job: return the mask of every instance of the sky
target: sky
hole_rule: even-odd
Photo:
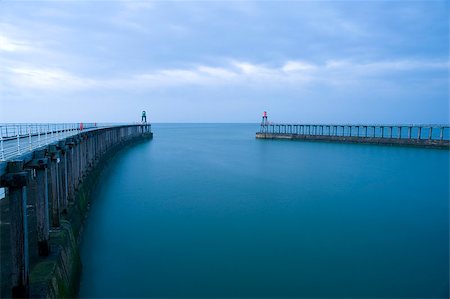
[[[259,122],[263,111],[267,111],[270,121],[304,123],[449,123],[449,1],[190,1],[74,0],[48,1],[0,0],[0,122],[139,122],[141,110],[146,110],[150,122]]]

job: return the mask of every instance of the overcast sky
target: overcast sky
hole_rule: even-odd
[[[328,123],[441,123],[449,121],[449,1],[245,1],[4,1],[0,2],[0,122],[77,122],[81,121],[118,122],[139,120],[141,110],[147,110],[151,122],[258,122],[262,111],[267,110],[271,121]]]

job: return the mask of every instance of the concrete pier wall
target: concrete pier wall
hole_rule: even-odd
[[[297,134],[287,133],[271,133],[259,132],[255,134],[257,139],[280,139],[293,140],[310,141],[333,142],[351,143],[372,144],[386,145],[409,146],[433,148],[446,149],[450,149],[450,141],[448,140],[433,139],[403,138],[377,137],[344,136],[316,135]]]
[[[86,131],[58,141],[6,162],[0,163],[0,186],[6,188],[6,197],[0,201],[1,225],[1,298],[48,297],[52,298],[67,297],[75,297],[81,271],[81,263],[78,253],[78,245],[87,208],[91,189],[95,184],[98,176],[110,157],[128,145],[152,138],[151,126],[147,124],[117,126]]]

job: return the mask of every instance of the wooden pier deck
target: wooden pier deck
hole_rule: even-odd
[[[256,138],[261,139],[282,139],[308,141],[355,143],[408,146],[446,149],[450,149],[450,126],[448,125],[361,125],[315,124],[289,124],[267,123],[261,123],[260,131],[256,133]]]

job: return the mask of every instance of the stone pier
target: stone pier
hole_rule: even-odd
[[[322,124],[318,125],[308,124],[283,124],[269,123],[266,121],[261,123],[260,131],[256,133],[256,138],[261,139],[281,139],[309,141],[355,143],[387,145],[393,145],[423,147],[445,149],[450,149],[450,125],[334,125]]]
[[[0,186],[6,189],[6,197],[0,201],[1,223],[1,272],[1,298],[54,297],[76,297],[77,281],[81,267],[78,253],[77,242],[87,207],[87,196],[100,170],[110,156],[128,144],[152,138],[151,127],[148,123],[98,128],[80,132],[79,134],[59,140],[7,161],[0,163]]]

